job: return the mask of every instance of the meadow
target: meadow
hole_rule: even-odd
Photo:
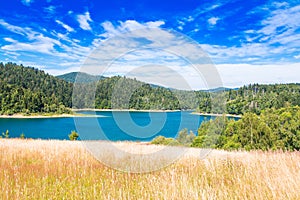
[[[106,166],[94,158],[86,149],[80,141],[37,140],[15,139],[0,139],[0,199],[300,199],[300,152],[284,152],[280,151],[272,152],[252,151],[248,152],[240,151],[226,151],[214,150],[204,159],[197,158],[197,149],[189,148],[186,154],[174,163],[161,169],[147,173],[134,173],[118,171]],[[125,148],[138,146],[142,150],[160,148],[160,146],[124,142],[118,144]],[[108,152],[107,157],[113,159],[117,158]]]

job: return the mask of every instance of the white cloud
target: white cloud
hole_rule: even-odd
[[[64,28],[69,32],[73,32],[75,30],[73,28],[62,22],[58,20],[56,20],[56,23],[60,25]]]
[[[216,65],[217,68],[223,81],[223,86],[233,88],[238,87],[252,83],[268,84],[281,83],[300,83],[300,76],[299,78],[300,71],[300,63],[288,63],[280,65],[278,64],[266,65],[262,65],[240,64],[224,64]]]
[[[208,25],[215,26],[220,19],[221,18],[216,17],[212,17],[210,18],[206,21],[210,24]]]
[[[54,45],[60,45],[60,42],[54,39],[47,37],[46,37],[42,34],[32,30],[31,28],[15,26],[8,23],[3,20],[0,20],[0,25],[1,25],[8,30],[17,34],[19,34],[26,37],[30,42],[20,42],[10,38],[5,38],[6,41],[12,43],[1,47],[1,49],[12,51],[32,51],[50,54],[53,53],[54,49]]]
[[[182,31],[183,29],[183,27],[182,26],[178,26],[177,28]]]
[[[68,63],[68,66],[76,66],[77,64],[77,67],[67,67],[66,69],[66,65],[62,64],[61,66],[65,67],[63,69],[59,68],[60,69],[51,68],[41,69],[52,75],[56,75],[54,76],[65,74],[71,72],[76,72],[80,70],[80,67],[78,66],[78,62],[73,62],[75,63]]]
[[[45,12],[51,15],[55,14],[56,10],[56,7],[52,5],[51,6],[45,7],[44,10]]]
[[[34,0],[21,0],[22,3],[27,6],[30,6],[31,2],[32,4]]]
[[[29,31],[30,33],[31,29],[27,28],[23,28],[16,26],[10,24],[1,19],[0,20],[0,25],[7,29],[8,30],[15,33],[22,35],[27,35]]]
[[[77,15],[77,20],[79,23],[80,27],[84,30],[91,30],[91,28],[89,22],[93,22],[90,16],[90,13],[89,12],[85,12],[85,14],[81,15]]]
[[[65,64],[70,67],[74,67],[73,63],[77,63],[75,66],[79,66],[90,52],[92,51],[93,47],[89,47],[81,46],[69,38],[65,35],[56,32],[50,33],[56,38],[49,37],[39,32],[35,31],[34,32],[31,28],[12,25],[0,19],[0,26],[2,26],[6,29],[16,34],[16,38],[12,38],[8,37],[2,39],[9,43],[0,47],[0,53],[4,52],[8,53],[7,56],[13,61],[17,62],[24,58],[24,64],[34,58],[36,63],[44,63],[48,66],[59,67],[59,66],[66,67]],[[13,54],[17,52],[23,52],[18,58],[13,55]],[[15,39],[22,35],[22,42]],[[43,56],[37,56],[38,53],[43,54]],[[55,48],[59,46],[59,50]]]
[[[17,42],[17,41],[11,38],[2,38],[7,42],[13,43]]]
[[[257,32],[262,34],[270,38],[271,42],[274,40],[274,44],[276,42],[280,42],[282,37],[287,38],[285,37],[290,36],[296,34],[300,39],[300,35],[295,32],[299,29],[300,13],[300,5],[286,9],[278,9],[270,13],[270,16],[261,22],[264,27],[261,29],[257,31]]]
[[[300,54],[293,57],[296,59],[300,59]]]
[[[107,38],[126,32],[131,31],[133,31],[138,29],[155,28],[160,28],[163,24],[164,26],[165,22],[160,20],[158,21],[152,21],[144,23],[140,23],[134,20],[128,20],[124,22],[118,22],[121,24],[118,26],[114,26],[110,21],[106,21],[101,24],[101,25],[105,31],[106,32],[100,35]]]
[[[202,44],[203,49],[209,53],[216,63],[226,63],[230,62],[234,63],[236,62],[240,63],[242,61],[246,63],[272,63],[276,62],[279,63],[286,62],[292,57],[289,55],[294,55],[299,50],[300,42],[299,24],[300,18],[300,5],[288,8],[283,7],[286,4],[282,4],[278,9],[271,11],[266,11],[270,13],[265,19],[261,21],[262,28],[255,30],[253,29],[244,31],[244,34],[240,44],[233,46]],[[211,18],[210,24],[214,24],[216,19]]]
[[[274,2],[273,4],[276,8],[287,7],[289,4],[286,2]]]

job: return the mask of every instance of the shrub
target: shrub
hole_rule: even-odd
[[[68,135],[70,140],[73,141],[77,140],[79,136],[79,134],[75,131],[74,130],[70,132],[72,133]]]

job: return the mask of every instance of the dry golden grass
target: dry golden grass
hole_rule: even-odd
[[[7,139],[0,139],[0,199],[130,199],[300,199],[300,152],[236,152],[214,151],[206,158],[202,160],[192,156],[199,150],[190,149],[186,156],[169,166],[154,172],[138,174],[121,172],[105,166],[99,162],[87,152],[80,142],[62,141],[50,141]],[[154,148],[150,145],[142,145],[146,148]],[[119,143],[123,147],[130,144]]]

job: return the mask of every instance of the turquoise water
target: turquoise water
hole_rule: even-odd
[[[78,132],[81,140],[105,140],[120,141],[124,140],[137,141],[149,141],[158,135],[162,135],[168,137],[176,137],[177,133],[184,128],[191,130],[196,134],[200,123],[204,120],[208,120],[211,118],[197,115],[192,115],[190,111],[166,112],[123,112],[110,111],[98,112],[86,111],[81,113],[96,115],[98,117],[85,117],[63,118],[22,119],[0,119],[0,129],[1,133],[9,129],[10,137],[19,137],[21,133],[24,133],[26,138],[55,139],[68,139],[68,135],[73,130]]]

